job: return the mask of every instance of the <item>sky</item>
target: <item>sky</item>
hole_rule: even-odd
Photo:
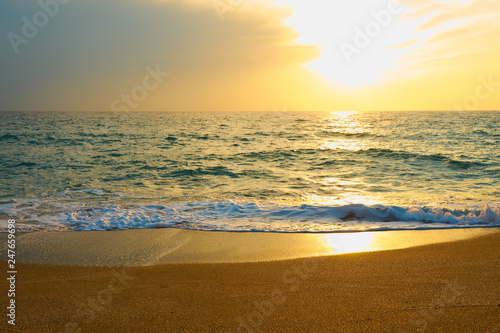
[[[395,1],[373,0],[147,0],[4,0],[0,4],[0,110],[127,111],[272,111],[479,110],[500,110],[500,11],[496,0],[407,0]]]

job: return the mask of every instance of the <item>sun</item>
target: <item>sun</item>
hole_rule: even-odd
[[[287,6],[294,9],[294,14],[285,22],[300,33],[299,42],[303,44],[317,44],[321,50],[321,57],[307,65],[310,69],[315,70],[330,81],[345,86],[359,86],[381,82],[384,78],[384,73],[396,67],[398,60],[406,53],[407,49],[395,47],[409,41],[416,26],[416,22],[401,20],[401,16],[409,9],[398,2],[379,0],[329,1],[273,0],[274,4]]]

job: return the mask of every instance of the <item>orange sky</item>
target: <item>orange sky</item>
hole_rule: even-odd
[[[0,5],[2,20],[1,59],[0,110],[188,110],[192,111],[291,110],[499,110],[500,104],[500,13],[496,0],[408,0],[397,2],[374,0],[332,1],[274,0],[136,0],[76,1],[48,9],[53,15],[37,27],[34,36],[25,36],[27,20],[34,25],[44,10],[37,1],[18,2],[9,0]]]

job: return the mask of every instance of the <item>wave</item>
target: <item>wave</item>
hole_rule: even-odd
[[[19,139],[19,137],[15,135],[11,134],[5,134],[1,136],[0,137],[0,141],[8,141],[6,140],[18,141]]]
[[[174,136],[169,136],[164,139],[171,142],[179,141],[178,140],[178,138]]]
[[[323,157],[328,158],[339,156],[357,156],[355,160],[359,160],[359,156],[378,159],[389,160],[414,161],[418,162],[439,164],[453,170],[463,170],[496,166],[496,164],[492,163],[473,161],[467,156],[463,156],[464,159],[469,158],[469,160],[459,160],[440,154],[421,154],[398,150],[379,148],[374,148],[355,150],[332,149],[319,148],[315,149],[280,149],[247,153],[240,154],[236,154],[228,158],[228,160],[234,160],[269,161],[274,162],[281,161],[302,160],[312,158],[317,166],[317,158]],[[335,164],[343,164],[351,160],[335,160]],[[325,165],[330,165],[330,161]]]
[[[13,165],[14,168],[23,167],[32,167],[37,166],[37,164],[33,162],[23,161],[21,161]]]
[[[488,167],[492,164],[473,161],[466,161],[456,160],[450,157],[440,154],[424,154],[412,153],[408,152],[389,149],[370,148],[365,150],[360,150],[354,153],[361,155],[365,155],[375,157],[381,157],[390,159],[409,160],[419,160],[429,162],[434,162],[442,164],[452,169],[467,169],[477,167]]]
[[[168,174],[169,177],[196,177],[209,175],[212,176],[227,176],[233,178],[238,178],[239,176],[237,173],[231,172],[228,168],[221,166],[217,167],[210,167],[191,169],[182,169],[173,171]]]
[[[368,137],[373,135],[367,132],[347,132],[331,130],[326,130],[322,132],[324,136],[333,137]]]
[[[450,228],[485,227],[500,227],[500,206],[493,206],[486,204],[476,207],[444,208],[417,206],[409,207],[355,204],[340,206],[299,205],[291,206],[269,203],[260,203],[245,201],[218,201],[174,202],[166,204],[87,204],[75,202],[43,202],[35,200],[14,200],[0,203],[0,215],[18,219],[20,231],[55,230],[70,230],[74,231],[93,230],[116,230],[146,228],[175,228],[199,230],[262,232],[329,232]],[[6,230],[6,221],[0,227]]]

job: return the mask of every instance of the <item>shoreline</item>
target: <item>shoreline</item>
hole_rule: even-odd
[[[500,231],[486,235],[454,241],[386,251],[353,253],[268,262],[159,264],[150,266],[116,267],[49,265],[18,263],[17,324],[15,328],[7,327],[5,319],[0,325],[5,331],[20,332],[184,332],[452,332],[500,332],[500,286],[497,279],[500,273]],[[8,287],[3,278],[2,290]],[[6,294],[0,299],[4,305]]]
[[[416,230],[327,233],[289,233],[200,231],[164,228],[166,229],[132,229],[120,231],[37,232],[31,233],[18,233],[16,239],[16,258],[19,262],[60,265],[107,266],[145,266],[174,263],[222,263],[257,262],[283,260],[361,252],[385,251],[448,242],[458,241],[500,232],[500,228],[471,228]],[[0,258],[6,258],[7,240],[7,233],[0,234]]]

